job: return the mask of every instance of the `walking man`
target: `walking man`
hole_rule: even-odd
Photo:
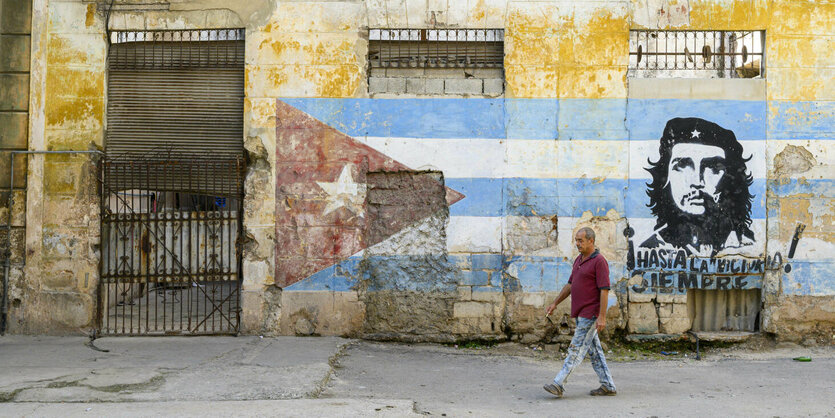
[[[598,332],[603,331],[606,325],[606,309],[610,285],[608,263],[595,247],[595,233],[590,227],[583,227],[575,234],[575,244],[580,253],[574,262],[569,280],[553,303],[546,308],[546,316],[550,315],[562,301],[571,295],[571,317],[576,318],[576,328],[563,366],[553,382],[545,385],[544,389],[557,397],[563,397],[565,382],[572,371],[581,363],[588,352],[594,369],[598,376],[601,386],[589,392],[593,396],[614,396],[617,392],[606,362],[603,350],[598,337]]]

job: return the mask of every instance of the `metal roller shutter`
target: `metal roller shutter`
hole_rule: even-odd
[[[236,157],[243,154],[244,45],[242,40],[226,41],[129,42],[112,44],[109,53],[107,128],[105,150],[109,157],[146,158],[158,153],[171,153],[220,157]]]

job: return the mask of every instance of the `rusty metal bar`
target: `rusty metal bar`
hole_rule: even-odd
[[[675,76],[686,71],[692,76],[698,72],[706,77],[739,78],[761,77],[764,73],[765,52],[765,31],[714,31],[692,30],[630,30],[629,68],[630,76],[643,77]]]
[[[484,28],[474,29],[411,29],[375,28],[369,30],[369,63],[372,68],[393,68],[402,67],[425,68],[443,67],[462,68],[502,67],[504,62],[504,30]]]
[[[109,69],[161,69],[239,66],[243,64],[244,54],[242,41],[245,37],[245,29],[236,29],[186,30],[143,31],[111,31],[109,37],[110,45],[116,47],[117,51],[109,56],[108,65]],[[195,52],[195,44],[200,45]]]
[[[121,305],[108,303],[102,305],[104,322],[100,333],[107,335],[189,334],[238,334],[240,319],[240,252],[236,246],[242,228],[240,206],[243,189],[243,175],[245,166],[240,158],[177,155],[171,152],[139,160],[106,157],[103,166],[102,232],[103,242],[100,294],[105,294],[124,285]],[[126,258],[130,267],[113,269],[110,265]],[[113,320],[120,321],[114,327]]]

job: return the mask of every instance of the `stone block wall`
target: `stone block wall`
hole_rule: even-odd
[[[827,146],[832,139],[832,52],[827,47],[831,3],[784,0],[689,2],[671,11],[665,1],[594,1],[422,2],[380,1],[239,2],[219,11],[197,0],[160,3],[152,9],[124,5],[110,15],[111,30],[246,27],[245,147],[248,159],[244,206],[242,326],[245,333],[363,335],[377,338],[561,340],[569,331],[566,302],[551,323],[542,312],[567,281],[576,252],[572,237],[584,225],[596,229],[597,245],[610,264],[609,318],[628,333],[681,333],[690,327],[686,290],[761,289],[763,308],[759,329],[790,340],[809,335],[829,342],[833,320],[832,158]],[[90,291],[95,288],[97,222],[89,192],[89,161],[81,157],[34,157],[18,165],[27,186],[24,215],[12,217],[25,225],[26,269],[20,315],[21,332],[59,332],[88,326],[94,310]],[[97,2],[36,0],[32,9],[31,85],[27,141],[21,140],[22,123],[0,107],[4,144],[38,150],[101,148],[105,123],[104,12]],[[666,125],[678,117],[704,121],[684,132],[680,121],[670,127],[691,146],[718,126],[734,133],[750,181],[740,211],[723,213],[737,229],[719,223],[710,246],[673,242],[646,192],[654,176],[647,168],[660,160]],[[767,31],[765,79],[664,80],[627,78],[630,29],[732,30],[742,28]],[[481,79],[447,75],[368,73],[367,28],[504,28],[505,56],[502,80],[487,74]],[[399,176],[411,193],[396,193],[378,177]],[[48,302],[67,311],[44,314]],[[0,98],[8,103],[16,88],[9,87]],[[2,45],[20,43],[3,37]]]
[[[680,29],[725,30],[741,27],[758,28],[782,37],[786,29],[779,17],[810,12],[810,3],[800,8],[790,2],[750,2],[729,11],[730,4],[695,4],[676,9],[675,16],[661,17],[662,2],[516,2],[484,7],[445,3],[444,23],[461,27],[489,21],[505,29],[505,97],[500,100],[469,99],[461,104],[443,97],[448,82],[418,83],[416,76],[402,81],[381,70],[372,70],[367,93],[362,88],[344,96],[312,95],[280,99],[279,109],[289,106],[410,168],[430,168],[443,172],[447,187],[463,195],[463,200],[448,200],[450,215],[446,231],[447,262],[458,277],[452,309],[457,337],[544,338],[550,331],[540,312],[566,281],[575,252],[572,240],[576,230],[587,225],[597,230],[597,244],[609,261],[614,290],[607,304],[616,322],[630,333],[681,333],[691,328],[692,316],[687,307],[687,289],[762,289],[767,301],[775,290],[777,268],[786,273],[787,241],[773,242],[765,221],[773,212],[769,150],[790,134],[778,127],[785,122],[772,109],[770,89],[782,83],[782,64],[764,80],[663,80],[626,78],[630,29]],[[647,184],[651,178],[647,160],[656,161],[665,125],[676,118],[693,117],[732,131],[740,142],[747,164],[743,171],[751,176],[749,222],[734,242],[729,235],[704,254],[687,250],[681,254],[689,265],[677,262],[678,252],[655,253],[650,239],[659,227],[659,214],[648,209]],[[413,5],[400,10],[388,1],[385,8],[368,5],[368,27],[391,27],[391,21],[421,27],[436,5]],[[799,165],[814,172],[816,164],[790,147],[779,166]],[[801,136],[811,140],[804,148],[827,140],[827,131],[811,120]],[[317,273],[285,288],[285,293],[312,287],[323,278]],[[491,260],[500,271],[474,268],[475,256]],[[414,94],[433,94],[440,100],[409,101]],[[828,109],[826,102],[816,99],[809,109]],[[753,265],[736,257],[740,254],[761,261]],[[817,282],[816,292],[830,294],[827,285]],[[337,263],[337,270],[351,271],[351,265]],[[765,253],[765,248],[780,248],[781,254]],[[478,291],[486,282],[494,292]],[[828,190],[827,180],[820,176],[822,190]],[[322,272],[337,282],[343,276]],[[449,309],[448,294],[439,305]],[[404,273],[421,270],[402,265]],[[725,246],[743,249],[721,252]],[[820,59],[807,64],[820,67]],[[807,39],[815,52],[816,41]],[[474,86],[460,86],[460,93]]]
[[[25,155],[18,154],[15,158],[12,172],[11,150],[26,150],[28,146],[29,114],[30,49],[32,5],[30,1],[2,0],[0,4],[0,201],[0,224],[2,228],[0,235],[0,260],[3,264],[0,268],[5,268],[5,263],[9,261],[10,267],[7,279],[9,286],[9,295],[3,294],[3,289],[0,285],[0,297],[5,298],[7,311],[20,306],[23,300],[19,291],[25,252],[25,218],[27,159]],[[4,328],[10,328],[11,324],[3,324]],[[8,207],[12,196],[12,208]]]
[[[25,247],[26,251],[24,273],[11,289],[20,295],[10,314],[11,332],[86,333],[94,327],[95,307],[99,263],[99,205],[97,175],[97,156],[92,154],[33,154],[28,157],[26,179]],[[31,88],[29,96],[28,149],[32,151],[87,151],[101,149],[103,143],[105,88],[103,24],[95,18],[96,5],[75,2],[33,1],[31,5]]]
[[[416,96],[476,97],[498,97],[504,93],[504,78],[502,69],[492,69],[476,68],[472,69],[406,68],[373,68],[369,70],[368,89],[369,97],[407,97],[403,95]]]

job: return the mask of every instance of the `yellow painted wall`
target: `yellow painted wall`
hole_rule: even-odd
[[[365,62],[367,53],[360,29],[364,24],[362,3],[349,3],[331,2],[309,3],[279,2],[267,24],[253,29],[247,36],[247,62],[246,73],[247,97],[355,97],[365,94]]]
[[[570,2],[555,4],[536,2],[514,2],[509,5],[505,21],[506,75],[507,97],[518,98],[626,98],[626,68],[628,53],[628,15],[625,8],[598,3]]]
[[[770,112],[779,112],[778,102],[831,101],[835,95],[835,47],[835,3],[828,1],[794,0],[698,0],[548,1],[461,0],[410,2],[388,0],[287,2],[254,1],[220,10],[212,0],[198,0],[175,3],[170,11],[113,13],[110,28],[135,30],[228,27],[246,27],[245,147],[252,160],[246,184],[245,232],[249,240],[244,253],[244,329],[269,330],[278,314],[267,291],[273,286],[275,182],[275,98],[302,97],[352,98],[367,97],[366,50],[367,27],[400,27],[505,28],[506,98],[627,99],[628,29],[651,28],[715,30],[766,30],[766,80]],[[84,150],[102,147],[106,120],[106,87],[104,13],[93,3],[76,0],[35,0],[38,28],[33,30],[33,79],[44,87],[32,91],[36,125],[30,145],[38,150]],[[96,274],[93,246],[97,237],[96,211],[82,197],[90,185],[88,159],[77,157],[46,157],[35,163],[28,177],[38,188],[30,192],[42,197],[27,208],[27,245],[35,251],[29,261],[31,276],[56,274],[41,282],[33,281],[33,292],[83,295],[88,304],[93,282],[80,279],[87,273]],[[831,207],[831,201],[810,200],[806,195],[776,199],[774,204],[786,209],[768,235],[781,245],[791,238],[792,222],[810,208]],[[804,118],[829,118],[810,110],[797,118],[801,126]],[[810,226],[831,221],[831,214],[810,219]],[[810,236],[829,238],[827,229],[809,229]],[[70,241],[78,249],[70,254],[62,249]],[[778,177],[769,161],[769,178]],[[41,323],[47,330],[50,317],[43,317]],[[46,309],[39,301],[31,309]],[[86,259],[77,270],[79,255]]]

